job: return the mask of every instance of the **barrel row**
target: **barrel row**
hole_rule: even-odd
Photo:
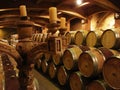
[[[81,88],[90,88],[86,90],[97,90],[92,88],[97,88],[100,86],[98,85],[103,85],[103,83],[106,83],[104,87],[100,87],[103,88],[109,88],[107,89],[99,89],[102,90],[107,90],[120,89],[119,85],[120,85],[119,81],[119,77],[120,73],[118,68],[119,68],[119,60],[114,61],[116,62],[111,61],[110,66],[107,66],[105,67],[107,61],[111,58],[119,55],[119,52],[115,50],[106,48],[104,47],[97,48],[93,48],[85,46],[84,46],[70,45],[72,46],[68,46],[68,47],[65,51],[58,54],[52,55],[49,53],[42,53],[44,54],[40,57],[42,58],[38,60],[37,64],[37,68],[41,68],[42,72],[46,74],[52,79],[56,78],[58,80],[59,84],[63,86],[67,84],[69,84],[69,86],[71,89],[72,90],[85,90]],[[113,66],[112,64],[117,64]],[[117,71],[115,71],[116,69],[117,68]],[[119,57],[116,58],[119,59]],[[97,84],[98,86],[98,87],[96,86]],[[108,68],[111,67],[110,69]],[[83,82],[80,81],[82,80]],[[118,67],[116,67],[117,65]],[[102,82],[101,80],[102,78]],[[110,75],[112,76],[109,76]],[[108,79],[109,78],[111,79]],[[115,78],[117,79],[114,79]],[[112,79],[114,80],[111,80]],[[89,82],[86,82],[87,81]],[[114,83],[115,82],[117,83]]]
[[[13,61],[13,59],[14,58],[12,58],[6,54],[2,53],[1,55],[0,53],[0,90],[19,90],[20,88],[19,80],[18,79],[18,74],[17,76],[18,72],[16,70],[16,68],[11,61]],[[12,60],[10,60],[11,58]]]
[[[73,44],[75,45],[79,45],[77,46],[82,45],[83,45],[91,47],[104,47],[108,48],[119,49],[120,47],[120,30],[116,29],[117,30],[108,29],[104,31],[96,30],[98,31],[91,31],[81,30],[73,31],[65,32],[64,36],[67,38],[68,44],[69,45]],[[47,39],[51,34],[48,33],[44,34],[38,33],[40,34],[33,34],[32,39],[34,41],[41,42],[45,42]]]

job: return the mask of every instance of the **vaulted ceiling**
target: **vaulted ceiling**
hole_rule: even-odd
[[[57,7],[58,13],[58,18],[62,16],[66,17],[67,21],[68,20],[75,17],[82,18],[87,18],[91,15],[95,13],[103,11],[107,11],[120,12],[120,0],[83,0],[83,4],[79,5],[76,5],[76,0],[1,0],[0,3],[0,26],[4,26],[6,25],[13,26],[15,23],[19,18],[19,6],[24,4],[25,6],[26,4],[27,10],[28,16],[29,16],[31,20],[35,22],[35,23],[39,25],[43,25],[43,26],[49,23],[49,17],[48,8],[52,6]]]

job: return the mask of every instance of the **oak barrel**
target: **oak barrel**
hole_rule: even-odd
[[[84,39],[84,36],[82,32],[77,30],[78,31],[70,31],[71,37],[71,44],[73,44],[78,45],[78,46],[82,44]]]
[[[100,39],[102,32],[103,31],[89,31],[87,35],[85,40],[86,44],[86,46],[93,47],[97,47],[101,46]]]
[[[47,73],[48,69],[48,62],[46,60],[42,60],[41,63],[41,68],[43,73]]]
[[[116,89],[120,89],[120,55],[116,56],[114,56],[107,59],[104,64],[103,67],[103,72],[102,70],[103,74],[104,79],[111,88]]]
[[[99,80],[94,80],[91,82],[86,86],[86,90],[112,90],[114,89],[110,88],[104,80],[101,80],[97,79]]]
[[[62,64],[62,60],[63,52],[55,54],[52,54],[52,59],[55,65],[59,65]]]
[[[67,38],[67,42],[69,46],[71,42],[71,36],[70,32],[66,32],[65,35],[65,37]]]
[[[53,62],[50,62],[48,68],[49,75],[51,79],[54,79],[56,76],[57,72],[57,68]]]
[[[15,71],[16,67],[13,65],[13,61],[14,62],[16,61],[10,56],[4,53],[5,54],[0,54],[0,90],[19,90],[20,89],[20,85],[17,74],[16,69]]]
[[[51,59],[51,53],[47,52],[43,53],[43,56],[46,61],[50,61]]]
[[[63,86],[67,84],[69,76],[69,73],[68,75],[67,71],[63,65],[59,67],[57,73],[57,77],[59,84]]]
[[[78,68],[82,75],[86,77],[89,77],[96,76],[101,72],[103,65],[103,64],[105,60],[105,58],[103,54],[100,50],[96,49],[91,49],[93,50],[83,52],[80,56],[78,60]]]
[[[101,44],[104,46],[102,47],[111,48],[117,49],[120,48],[120,30],[114,30],[109,29],[105,30],[101,36]]]
[[[71,48],[67,48],[64,52],[63,57],[62,55],[62,60],[64,65],[67,70],[76,69],[78,69],[78,64],[77,66],[79,55],[80,57],[80,54],[84,51],[90,50],[89,47],[85,46],[80,45],[82,46],[80,46],[75,45],[71,46]]]
[[[89,80],[85,77],[81,75],[80,71],[76,71],[78,72],[73,72],[70,76],[69,82],[71,90],[85,90],[85,86],[91,81]]]

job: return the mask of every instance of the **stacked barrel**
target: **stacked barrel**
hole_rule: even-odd
[[[19,90],[20,88],[20,86],[18,78],[18,74],[17,63],[15,61],[10,55],[3,53],[0,52],[0,90]]]
[[[52,82],[56,81],[61,87],[67,86],[68,87],[66,90],[69,88],[72,90],[118,90],[120,89],[120,69],[119,71],[120,63],[120,56],[119,52],[120,44],[120,30],[115,30],[107,29],[109,30],[101,31],[91,31],[87,32],[81,31],[74,31],[66,32],[64,36],[67,38],[68,44],[67,48],[60,53],[54,54],[52,54],[48,52],[42,54],[42,59],[40,56],[40,60],[36,63],[38,65],[37,70],[41,71],[42,72],[48,77],[49,77]]]

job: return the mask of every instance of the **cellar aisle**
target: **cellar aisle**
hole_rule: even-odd
[[[39,84],[39,89],[40,90],[61,90],[57,87],[46,78],[38,72],[35,70],[34,69],[35,80],[34,81],[37,86],[38,86],[37,84]],[[37,88],[36,90],[38,90],[38,87]],[[37,83],[37,81],[38,81],[38,82]]]

